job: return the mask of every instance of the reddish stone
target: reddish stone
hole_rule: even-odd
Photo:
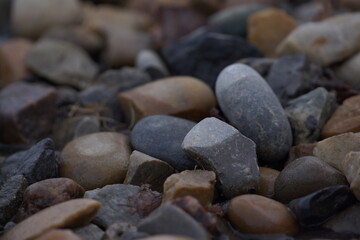
[[[289,152],[289,156],[287,161],[285,164],[285,166],[289,164],[299,158],[307,156],[313,156],[313,149],[316,147],[317,143],[313,143],[309,144],[301,144],[291,147],[290,151]]]

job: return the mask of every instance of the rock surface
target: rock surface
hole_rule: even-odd
[[[341,162],[341,169],[343,173],[346,177],[350,185],[350,188],[353,193],[358,200],[360,199],[360,152],[350,152],[345,155]]]

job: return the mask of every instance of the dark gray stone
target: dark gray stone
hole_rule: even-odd
[[[330,229],[335,232],[342,233],[350,233],[358,235],[360,235],[360,230],[359,226],[360,218],[360,203],[359,203],[347,208],[338,214],[323,225],[325,228]]]
[[[216,85],[216,93],[217,99],[222,111],[229,120],[241,133],[255,142],[258,160],[268,162],[278,162],[284,160],[287,156],[289,150],[292,145],[292,131],[284,110],[281,105],[276,96],[264,79],[254,70],[250,67],[242,64],[233,64],[224,69],[219,76]]]
[[[265,79],[272,65],[276,60],[275,59],[267,58],[246,58],[241,60],[238,62],[247,65],[252,68],[256,71]]]
[[[259,185],[259,168],[257,164],[256,147],[254,142],[241,134],[237,129],[216,118],[206,118],[193,127],[184,139],[182,146],[183,150],[203,168],[207,170],[213,171],[217,174],[218,183],[225,197],[230,198],[243,194],[257,192]]]
[[[23,175],[27,180],[29,185],[42,180],[59,177],[59,157],[56,153],[54,149],[54,144],[53,139],[47,138],[42,140],[27,150],[16,153],[8,157],[4,162],[1,168],[1,174],[7,178],[17,175]]]
[[[314,192],[327,187],[339,185],[349,185],[345,177],[342,173],[316,157],[309,156],[307,157],[303,157],[296,160],[287,165],[280,173],[275,182],[274,188],[275,194],[275,199],[281,202],[286,203],[297,198],[303,197]]]
[[[172,75],[189,75],[200,79],[206,83],[214,89],[217,76],[225,67],[243,58],[252,57],[261,57],[262,55],[257,49],[242,38],[211,32],[201,29],[196,31],[174,44],[167,47],[162,51],[166,62],[168,65]]]
[[[104,231],[97,226],[93,224],[90,224],[86,226],[81,228],[75,229],[74,232],[76,234],[83,239],[90,240],[98,240],[102,239],[103,235],[104,235]]]
[[[136,60],[136,65],[135,63],[136,68],[142,70],[146,72],[150,75],[152,80],[154,80],[166,77],[170,75],[168,70],[165,64],[158,54],[154,51],[149,49],[144,49],[138,54]]]
[[[289,203],[289,207],[292,212],[295,216],[300,225],[307,227],[311,227],[320,225],[334,215],[338,213],[347,207],[354,204],[356,200],[349,187],[345,185],[341,185],[337,186],[333,186],[326,188],[320,190],[308,195],[304,197],[293,200]]]
[[[146,233],[140,232],[128,232],[124,233],[121,237],[122,238],[116,239],[110,239],[113,240],[132,240],[143,239],[149,237],[150,237],[150,235]]]
[[[77,91],[69,87],[61,87],[57,88],[57,97],[56,104],[58,107],[67,106],[65,105],[75,104],[78,98],[78,94]]]
[[[155,115],[153,116],[147,117],[141,120],[135,125],[131,134],[131,142],[134,149],[159,159],[165,161],[173,167],[178,170],[194,169],[195,165],[195,162],[187,156],[185,152],[181,149],[181,145],[186,134],[197,124],[194,122],[176,117],[161,115]]]
[[[207,232],[205,230],[198,222],[185,212],[179,208],[175,206],[168,204],[163,204],[163,205],[150,214],[150,215],[142,220],[138,226],[139,231],[148,233],[152,235],[162,234],[177,235],[184,236],[200,240],[208,240]]]
[[[15,215],[19,208],[22,202],[23,198],[23,194],[27,186],[27,182],[25,178],[21,175],[17,175],[10,178],[1,186],[0,191],[0,224],[4,225]]]

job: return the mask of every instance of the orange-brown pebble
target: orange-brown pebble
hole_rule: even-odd
[[[278,176],[280,172],[274,169],[264,167],[260,167],[259,170],[260,170],[260,174],[259,187],[258,194],[265,197],[272,198],[274,195],[274,185],[275,181]]]

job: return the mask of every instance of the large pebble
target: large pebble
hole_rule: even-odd
[[[196,125],[186,136],[183,142],[182,147],[189,155],[193,159],[203,168],[215,172],[220,186],[223,193],[226,198],[230,198],[242,194],[250,192],[256,192],[258,189],[259,177],[259,173],[254,142],[241,134],[237,129],[215,118],[206,118]]]
[[[8,86],[0,91],[0,137],[4,142],[24,144],[34,143],[47,135],[51,129],[55,117],[56,109],[56,93],[54,88],[44,86],[39,84],[17,83]]]
[[[101,132],[83,136],[72,141],[66,145],[61,154],[61,161],[60,165],[61,171],[61,176],[72,179],[87,190],[98,188],[109,184],[120,183],[124,181],[129,163],[130,151],[129,138],[122,134],[111,132]]]
[[[101,206],[99,202],[93,200],[87,199],[75,199],[58,204],[48,208],[30,217],[18,224],[13,228],[2,236],[2,240],[24,240],[33,239],[43,234],[47,231],[57,228],[79,227],[86,224],[90,222],[97,212]]]
[[[343,173],[346,177],[350,185],[350,188],[353,193],[358,200],[360,199],[360,150],[357,152],[350,152],[342,159],[341,164],[341,168]]]
[[[157,115],[144,118],[137,123],[131,133],[131,142],[134,149],[159,159],[165,161],[173,167],[178,170],[194,169],[196,163],[188,157],[185,152],[181,149],[181,145],[187,133],[194,127],[196,123],[180,118],[168,116]]]
[[[225,68],[218,77],[216,84],[216,95],[220,106],[225,115],[229,120],[241,133],[255,142],[257,149],[258,160],[274,162],[283,160],[287,155],[292,143],[292,134],[290,125],[283,109],[276,96],[269,86],[261,76],[251,68],[242,64],[234,64]]]
[[[287,165],[280,173],[275,182],[275,199],[281,202],[287,203],[292,200],[301,197],[305,196],[323,188],[338,185],[346,185],[348,184],[344,175],[340,172],[326,163],[315,157],[308,156],[296,160]]]
[[[231,200],[228,208],[227,213],[231,223],[239,230],[244,233],[253,234],[280,234],[295,235],[299,229],[296,221],[286,206],[274,200],[257,195],[249,195],[245,195],[239,196]]]
[[[354,205],[347,208],[338,214],[323,225],[323,227],[324,227],[331,230],[335,232],[356,234],[358,236],[360,235],[360,231],[358,223],[359,223],[360,219],[360,203],[358,203]]]

